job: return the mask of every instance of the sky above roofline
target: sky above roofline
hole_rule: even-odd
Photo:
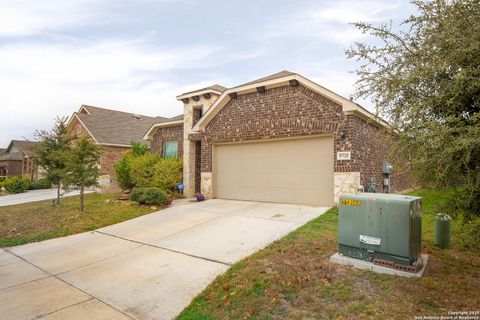
[[[171,117],[182,113],[183,105],[175,98],[179,94],[216,84],[232,87],[285,69],[302,75],[346,97],[354,92],[355,75],[349,72],[355,69],[356,62],[345,58],[344,51],[356,41],[365,40],[365,36],[354,29],[349,22],[364,21],[379,23],[391,21],[398,22],[414,12],[414,8],[406,1],[369,0],[365,1],[272,1],[138,0],[134,2],[107,0],[30,0],[3,0],[0,6],[0,106],[2,118],[0,129],[0,147],[6,147],[11,139],[33,139],[34,129],[47,129],[51,127],[56,116],[69,116],[84,104],[153,116]],[[373,104],[368,101],[357,101],[368,109],[373,110]]]

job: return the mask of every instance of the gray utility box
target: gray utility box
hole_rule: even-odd
[[[389,261],[393,263],[410,266],[421,257],[421,235],[422,231],[421,220],[421,198],[417,197],[391,194],[372,193],[341,194],[339,202],[339,220],[338,231],[339,253],[353,258],[371,261],[378,259]]]

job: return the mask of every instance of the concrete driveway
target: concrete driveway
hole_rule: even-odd
[[[57,189],[43,189],[41,190],[30,190],[23,193],[6,195],[4,196],[0,196],[0,207],[33,202],[41,201],[45,200],[56,199],[57,195]],[[71,192],[66,193],[62,190],[62,198],[72,196],[79,195],[79,191],[69,191]],[[84,193],[91,193],[94,192],[89,190]]]
[[[209,200],[199,203],[184,201],[164,210],[91,232],[15,247],[0,249],[0,314],[2,320],[11,319],[169,319],[173,318],[218,275],[226,271],[231,264],[255,252],[323,213],[329,208],[266,203],[220,200]]]

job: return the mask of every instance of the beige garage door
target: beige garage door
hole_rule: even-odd
[[[248,143],[218,145],[214,146],[214,191],[217,198],[246,200],[320,205],[329,206],[333,204],[333,174],[334,170],[333,143],[333,137],[317,137],[311,138]]]

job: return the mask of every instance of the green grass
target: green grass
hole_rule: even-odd
[[[449,191],[438,191],[420,190],[412,193],[423,197],[423,241],[422,252],[430,255],[429,264],[425,276],[421,279],[397,277],[355,269],[330,263],[329,258],[337,250],[337,224],[338,212],[335,207],[322,216],[310,222],[264,249],[232,266],[225,274],[220,276],[177,317],[182,320],[205,319],[386,319],[414,319],[415,316],[446,315],[448,311],[459,311],[478,310],[480,299],[478,292],[480,285],[480,256],[478,251],[466,249],[458,244],[456,231],[458,226],[454,225],[453,248],[443,250],[433,246],[433,217],[438,207],[446,201]]]
[[[86,194],[85,199],[85,212],[79,212],[79,196],[62,199],[60,206],[52,206],[52,200],[10,206],[0,207],[0,247],[7,247],[59,237],[94,230],[98,228],[117,223],[150,213],[156,210],[149,207],[141,206],[129,201],[116,201],[114,194]]]

